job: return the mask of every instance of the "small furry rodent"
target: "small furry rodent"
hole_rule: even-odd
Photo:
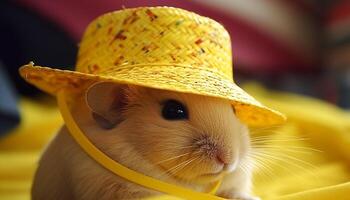
[[[250,149],[250,140],[248,130],[235,116],[234,109],[229,101],[217,98],[161,90],[129,85],[122,85],[106,82],[101,82],[93,85],[75,99],[72,114],[80,127],[93,143],[108,156],[131,169],[152,177],[171,183],[175,183],[197,191],[203,191],[212,183],[220,178],[224,172],[224,178],[217,195],[225,198],[251,200],[259,199],[250,195],[251,183],[251,161],[248,156]],[[88,156],[73,139],[69,134],[67,129],[63,127],[47,148],[40,161],[32,188],[32,196],[33,200],[50,199],[138,199],[159,194],[114,175]]]

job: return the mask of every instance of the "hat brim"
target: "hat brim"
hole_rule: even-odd
[[[243,122],[251,126],[270,126],[283,123],[286,119],[284,115],[263,105],[253,98],[234,83],[221,76],[216,72],[209,71],[205,71],[199,68],[180,66],[166,66],[166,71],[164,66],[142,66],[122,68],[118,68],[114,70],[107,71],[98,75],[66,70],[62,70],[28,64],[21,67],[19,71],[22,77],[27,81],[42,90],[55,96],[60,89],[81,89],[84,84],[88,84],[100,81],[106,81],[124,84],[129,84],[153,88],[200,95],[215,97],[229,100],[235,108],[237,117]]]

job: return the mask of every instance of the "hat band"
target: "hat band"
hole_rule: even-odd
[[[192,200],[196,200],[200,199],[205,200],[224,200],[224,198],[219,197],[215,195],[221,184],[221,180],[217,181],[209,193],[202,193],[191,190],[183,187],[168,183],[162,181],[140,173],[130,169],[122,165],[109,157],[97,148],[84,134],[76,123],[74,119],[69,110],[68,106],[66,102],[66,95],[63,89],[57,94],[58,105],[66,126],[70,134],[80,147],[93,159],[101,165],[113,173],[127,180],[145,187],[151,189],[168,194],[181,198]]]

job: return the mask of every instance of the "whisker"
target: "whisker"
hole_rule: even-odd
[[[267,130],[274,129],[282,127],[282,125],[272,125],[274,126],[265,127],[255,128],[251,128],[250,131],[258,131]]]
[[[175,169],[180,166],[184,163],[188,161],[188,159],[170,168],[163,172],[160,176],[161,177],[165,175],[168,175],[170,173],[168,172],[172,170]],[[170,174],[171,176],[171,173]]]
[[[258,148],[263,147],[264,149],[264,147],[268,148],[275,149],[285,150],[286,148],[297,149],[312,151],[318,152],[322,153],[323,151],[321,150],[309,147],[294,146],[286,145],[270,145],[264,144],[262,145],[252,145],[252,148]]]
[[[293,153],[300,154],[305,154],[310,155],[314,153],[310,151],[308,151],[296,150],[292,149],[280,149],[281,151]],[[266,147],[268,148],[262,147],[257,147],[253,149],[260,150],[264,150],[268,149],[269,150],[273,150],[277,148],[272,148]]]
[[[251,138],[251,140],[268,140],[266,141],[277,139],[287,140],[302,139],[310,139],[309,137],[301,136],[287,136],[277,135],[279,136],[273,135],[268,135],[260,136],[252,135]]]
[[[268,159],[264,159],[259,156],[251,156],[253,157],[257,160],[259,160],[264,163],[269,166],[274,165],[278,166],[279,168],[284,170],[295,176],[299,177],[300,178],[306,178],[299,175],[296,175],[291,169],[286,166],[282,164],[277,162],[273,162],[272,160]]]
[[[314,176],[316,177],[316,176],[310,168],[311,167],[312,169],[316,169],[316,167],[310,163],[307,162],[293,157],[291,156],[287,156],[283,154],[270,154],[259,152],[253,152],[259,157],[266,157],[271,159],[280,161],[290,165],[292,165],[302,170],[303,171],[310,173]],[[301,163],[302,163],[309,166],[309,168],[306,167],[301,165]],[[291,160],[293,160],[297,162],[297,163],[290,161]],[[278,164],[277,161],[275,164],[279,165]],[[285,159],[287,158],[290,159],[290,160]],[[270,151],[269,153],[271,153]],[[297,164],[298,163],[300,164]]]
[[[264,162],[262,161],[264,160],[256,159],[254,161],[255,163],[253,164],[257,164],[260,165],[260,168],[261,166],[263,171],[264,169],[263,173],[267,175],[267,177],[273,177],[274,174],[273,171],[272,167]]]
[[[178,168],[176,172],[172,172],[175,173],[176,173],[184,169],[185,169],[185,167],[189,165],[189,164],[193,162],[199,158],[199,156],[196,157],[185,164],[180,168]]]
[[[264,143],[279,142],[284,142],[299,141],[305,141],[310,139],[308,138],[295,138],[291,139],[251,139],[251,143]]]
[[[249,173],[247,168],[245,164],[241,164],[240,166],[239,164],[239,169],[241,169],[245,175],[246,174],[248,177],[249,175]]]
[[[165,146],[166,148],[161,147],[156,151],[159,152],[167,150],[171,150],[176,151],[181,150],[188,149],[196,147],[197,146],[191,145],[187,146],[175,147],[169,148],[172,146],[169,145]]]
[[[173,167],[166,171],[166,174],[174,174],[181,170],[187,165],[200,157],[197,157],[199,156],[195,157],[189,160],[187,160],[184,162],[183,162],[175,167]]]
[[[158,165],[165,162],[170,161],[174,159],[179,158],[185,156],[189,154],[191,154],[191,152],[189,152],[179,155],[169,158],[166,159],[158,162],[154,164],[157,165]]]
[[[196,156],[196,157],[189,159],[185,160],[174,166],[168,169],[161,174],[161,176],[163,176],[168,174],[172,175],[170,174],[174,174],[175,173],[171,171],[173,171],[180,167],[187,162],[193,160],[194,158],[198,158],[200,156]],[[193,155],[195,155],[201,152],[196,151],[198,152],[194,152]]]
[[[283,135],[283,132],[278,133],[280,134],[274,135],[269,135],[271,134],[267,135],[254,135],[253,138],[273,138],[279,136],[277,137],[288,138],[297,138],[304,137],[306,136],[288,135]]]
[[[269,155],[282,156],[283,156],[295,161],[303,163],[314,169],[316,169],[316,166],[310,163],[300,159],[296,158],[296,157],[285,154],[283,154],[275,152],[268,152],[272,154]]]

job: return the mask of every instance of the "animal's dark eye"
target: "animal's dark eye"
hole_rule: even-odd
[[[182,103],[175,100],[168,100],[164,102],[164,105],[162,111],[162,115],[164,119],[171,120],[177,120],[188,119],[188,113],[186,108]]]

